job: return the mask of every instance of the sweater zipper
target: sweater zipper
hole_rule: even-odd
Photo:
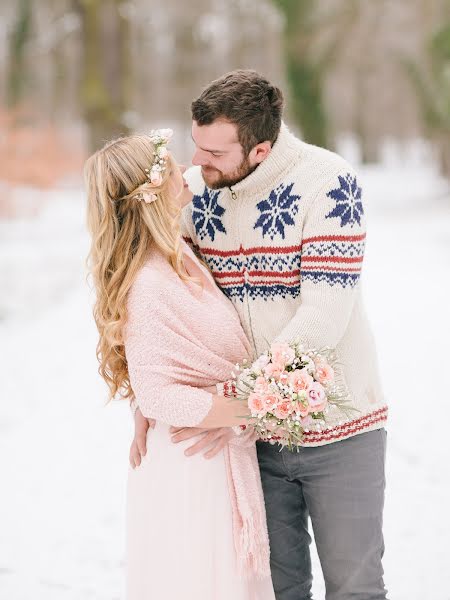
[[[244,275],[245,291],[247,298],[247,309],[249,325],[250,330],[252,338],[253,347],[257,353],[255,338],[253,332],[252,318],[250,310],[250,305],[247,290],[248,274],[245,266]],[[233,201],[237,201],[237,195],[235,191],[230,186],[229,188],[231,195]],[[238,218],[237,222],[239,229],[240,233],[240,222]],[[240,239],[239,241],[239,245],[242,251],[242,244]]]

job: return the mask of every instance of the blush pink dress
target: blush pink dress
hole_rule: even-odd
[[[157,419],[155,429],[148,432],[147,453],[139,467],[129,471],[127,495],[127,576],[126,580],[127,600],[275,600],[268,567],[257,574],[251,568],[243,569],[237,555],[237,538],[242,532],[242,519],[236,510],[235,490],[244,489],[248,480],[257,507],[263,503],[254,444],[241,453],[247,468],[239,478],[239,447],[234,454],[231,446],[210,460],[200,455],[186,457],[183,450],[193,443],[172,444],[168,426],[194,426],[202,421],[211,408],[212,395],[204,389],[229,379],[234,364],[248,355],[250,348],[233,307],[216,286],[212,278],[183,241],[186,265],[191,275],[201,280],[202,286],[181,280],[160,253],[154,251],[139,274],[129,294],[125,347],[131,383],[143,415]],[[249,529],[258,535],[263,557],[262,564],[269,563],[263,546],[268,543],[265,521],[255,518]],[[238,473],[238,479],[230,482],[230,455],[234,473]],[[247,519],[259,512],[247,510]]]

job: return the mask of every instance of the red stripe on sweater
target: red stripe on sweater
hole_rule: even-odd
[[[352,241],[355,242],[362,241],[366,238],[366,234],[360,234],[362,235],[346,236],[341,235],[339,236],[328,235],[322,236],[317,236],[308,238],[304,238],[302,242],[303,245],[308,243],[321,242],[334,241],[341,242],[339,241],[348,242]]]
[[[287,247],[256,247],[244,249],[242,247],[237,250],[220,250],[213,248],[208,248],[200,247],[201,252],[206,255],[214,256],[227,257],[243,255],[260,254],[285,254],[294,252],[298,252],[301,250],[301,246],[291,246]]]
[[[387,406],[386,406],[364,416],[354,420],[332,428],[326,429],[321,432],[305,432],[304,435],[305,438],[311,438],[311,437],[328,435],[334,432],[341,432],[346,430],[350,427],[354,427],[359,425],[364,421],[371,420],[369,421],[377,422],[378,420],[387,418],[387,414],[388,410]]]
[[[359,425],[345,431],[339,432],[333,432],[326,435],[322,435],[318,437],[310,438],[304,437],[305,443],[315,443],[325,441],[338,440],[344,437],[347,437],[363,431],[369,427],[376,424],[384,422],[387,420],[387,415],[383,415],[376,419],[370,421],[364,424]]]
[[[254,277],[266,277],[285,278],[294,277],[300,275],[300,269],[287,272],[261,271],[247,271],[248,275]],[[243,277],[245,271],[237,272],[239,271],[228,272],[227,273],[214,271],[212,273],[214,277],[220,279],[228,277]]]

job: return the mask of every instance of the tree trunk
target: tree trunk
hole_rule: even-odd
[[[29,38],[31,30],[32,18],[31,0],[21,0],[18,4],[18,15],[16,23],[13,27],[10,40],[8,73],[7,78],[7,102],[9,107],[15,107],[21,103],[25,96],[28,82],[28,72],[26,64],[26,44]]]
[[[82,109],[89,131],[89,146],[91,151],[95,151],[111,138],[128,134],[129,130],[123,121],[124,114],[128,107],[128,93],[130,86],[128,82],[130,75],[128,62],[128,25],[119,13],[120,0],[107,3],[96,0],[75,0],[75,7],[81,18],[82,25],[83,59],[81,90],[81,101]]]

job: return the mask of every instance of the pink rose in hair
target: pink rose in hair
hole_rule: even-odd
[[[311,385],[314,381],[312,377],[307,373],[306,368],[301,370],[297,370],[293,371],[289,374],[289,383],[292,388],[294,392],[298,393],[300,391],[304,390],[308,390]]]
[[[270,348],[271,353],[273,362],[284,367],[291,364],[294,360],[296,355],[294,350],[286,343],[280,343],[273,343]]]
[[[325,407],[327,403],[325,391],[322,385],[317,382],[313,382],[307,392],[308,396],[308,400],[310,408],[310,412],[321,412]]]

